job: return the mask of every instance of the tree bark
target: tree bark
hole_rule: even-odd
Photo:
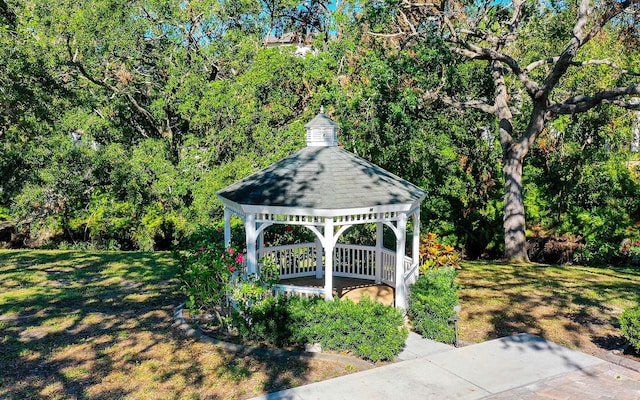
[[[523,160],[515,151],[511,150],[505,154],[503,162],[503,170],[505,178],[504,217],[503,221],[504,233],[504,242],[505,246],[504,255],[506,260],[514,262],[529,262],[526,246],[526,224],[522,182]]]

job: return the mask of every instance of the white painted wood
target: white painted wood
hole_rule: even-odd
[[[333,219],[327,218],[325,220],[323,245],[325,254],[325,264],[324,268],[325,274],[325,282],[324,295],[326,301],[333,299],[333,259],[335,242],[334,237],[334,226]]]
[[[406,297],[406,288],[404,279],[405,261],[406,230],[407,224],[407,215],[402,213],[397,223],[396,246],[395,287],[395,307],[404,310],[407,308]]]
[[[316,278],[318,279],[322,278],[323,274],[323,259],[324,253],[322,243],[320,239],[317,239],[315,243],[316,245]]]
[[[376,278],[376,247],[370,246],[351,245],[345,244],[337,244],[334,253],[334,275],[336,276],[375,280]]]
[[[246,244],[247,252],[247,272],[250,274],[258,272],[257,265],[257,255],[256,248],[257,236],[257,232],[255,218],[254,214],[250,214],[246,216],[245,223]]]
[[[395,273],[396,257],[395,252],[383,248],[381,252],[382,257],[381,270],[381,281],[386,284],[390,286],[395,288]]]
[[[304,243],[291,245],[273,246],[264,248],[259,251],[260,259],[268,258],[277,264],[280,268],[279,274],[281,279],[309,276],[314,276],[316,273],[317,251],[316,243]]]
[[[375,272],[375,283],[379,285],[382,281],[382,260],[383,238],[383,224],[379,222],[376,225],[376,244],[375,248],[376,254],[375,259],[376,257]]]
[[[421,220],[419,207],[413,214],[413,229],[412,252],[412,263],[419,264],[420,254],[420,224]],[[415,283],[418,277],[419,273],[419,269],[417,267],[411,278],[411,284]]]
[[[285,297],[294,296],[301,297],[305,297],[309,298],[315,296],[323,296],[325,292],[323,288],[306,287],[302,287],[291,285],[285,285],[279,284],[274,286],[270,289],[274,295],[284,295]]]
[[[230,209],[226,207],[225,206],[224,213],[224,241],[225,247],[226,247],[230,246],[231,242],[231,238],[230,221],[232,213]]]

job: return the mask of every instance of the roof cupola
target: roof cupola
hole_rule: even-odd
[[[307,141],[307,147],[332,147],[338,145],[337,136],[339,125],[325,114],[322,106],[320,112],[320,113],[304,126],[306,131]]]

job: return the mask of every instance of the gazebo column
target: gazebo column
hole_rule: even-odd
[[[316,249],[316,278],[318,279],[322,278],[323,272],[323,244],[321,240],[320,239],[316,239],[315,243]]]
[[[334,223],[333,218],[327,217],[329,218],[325,218],[325,222],[323,240],[323,244],[325,255],[325,262],[324,266],[325,278],[325,286],[324,290],[325,300],[329,300],[333,299],[332,291],[333,289],[333,261],[335,244],[334,235]]]
[[[412,267],[416,266],[415,272],[411,278],[411,283],[415,283],[417,279],[419,274],[420,254],[420,211],[419,209],[414,213],[413,228],[412,253]]]
[[[230,221],[232,213],[231,212],[226,206],[224,209],[224,241],[225,247],[229,247],[231,243],[231,238]]]
[[[383,238],[383,226],[382,222],[377,222],[376,227],[376,236],[375,259],[375,283],[379,285],[382,281],[382,272],[383,264],[382,260]]]
[[[396,228],[396,255],[395,278],[395,304],[396,308],[405,309],[407,308],[406,297],[407,293],[404,278],[404,264],[406,240],[407,215],[403,212],[399,217]]]
[[[247,274],[257,273],[257,256],[256,245],[258,237],[256,226],[255,216],[252,212],[246,216],[245,221],[246,246],[247,250]]]

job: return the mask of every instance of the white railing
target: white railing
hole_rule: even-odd
[[[395,276],[396,254],[392,250],[383,249],[381,253],[382,257],[381,264],[381,281],[386,284],[392,287],[395,287]]]
[[[414,266],[412,257],[406,256],[404,258],[404,270],[405,274],[412,270]],[[417,262],[415,265],[417,266]]]
[[[281,295],[285,297],[290,297],[294,296],[301,297],[310,298],[315,296],[324,297],[324,288],[306,287],[287,285],[278,284],[271,287],[271,291],[273,295]]]
[[[269,258],[275,263],[280,266],[280,278],[284,279],[298,277],[310,276],[316,274],[317,251],[315,243],[305,243],[303,244],[287,245],[262,248],[258,250],[260,259]]]
[[[404,279],[406,287],[408,287],[416,282],[418,275],[418,269],[419,263],[411,264],[412,259],[406,256],[405,261],[405,268]],[[409,264],[407,268],[407,260]]]
[[[353,245],[337,244],[334,250],[334,263],[333,268],[334,276],[367,279],[375,279],[376,275],[376,252],[375,247]]]
[[[396,255],[394,251],[382,248],[380,252],[380,260],[376,260],[376,247],[342,244],[337,244],[334,250],[333,276],[375,280],[379,279],[384,283],[392,287],[396,287],[396,277],[395,273],[396,261]],[[258,250],[259,258],[269,258],[280,267],[280,278],[284,279],[316,275],[316,267],[318,260],[318,250],[315,243],[300,244],[266,247]],[[413,262],[413,258],[404,256],[404,278],[406,283],[414,282],[418,264]],[[376,274],[377,264],[382,269]],[[323,293],[320,288],[317,293]]]

